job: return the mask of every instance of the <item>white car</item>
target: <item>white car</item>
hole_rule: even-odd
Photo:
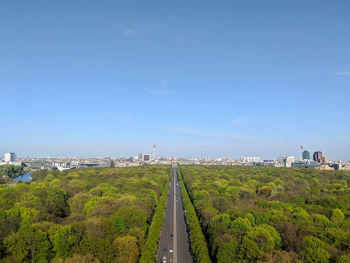
[[[162,263],[166,263],[167,261],[165,255],[162,259]]]
[[[169,250],[170,253],[173,253],[173,249],[171,247]]]

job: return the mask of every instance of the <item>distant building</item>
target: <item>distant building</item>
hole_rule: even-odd
[[[5,153],[4,157],[4,161],[8,163],[11,162],[15,162],[16,158],[16,154],[15,153],[7,152],[9,153]]]
[[[322,165],[320,166],[316,169],[325,170],[334,170],[334,168],[327,165]]]
[[[240,158],[241,162],[249,163],[252,162],[261,162],[261,158],[259,157],[242,157]]]
[[[286,157],[284,161],[285,167],[290,167],[293,165],[291,164],[295,162],[295,157],[293,156],[289,156],[287,157]]]
[[[328,157],[327,156],[323,156],[322,161],[322,163],[328,163]]]
[[[285,163],[284,165],[284,157],[278,157],[275,164],[275,167],[284,167]]]
[[[309,159],[307,160],[299,161],[292,163],[292,167],[307,168],[315,168],[321,165],[317,162],[313,161]]]
[[[273,160],[264,160],[263,162],[263,166],[274,166],[275,161]]]
[[[334,170],[341,170],[342,168],[342,164],[340,163],[332,163],[334,164],[330,164],[329,166],[334,168]]]
[[[143,161],[145,161],[146,162],[151,160],[151,155],[149,154],[143,154]]]
[[[321,151],[318,151],[314,152],[313,156],[313,160],[319,163],[321,163],[323,161],[322,158],[322,153]]]
[[[151,160],[151,156],[150,154],[146,154],[140,153],[139,156],[139,161],[146,162],[152,161]]]
[[[310,152],[306,150],[304,151],[303,151],[302,155],[302,159],[305,160],[310,159]]]

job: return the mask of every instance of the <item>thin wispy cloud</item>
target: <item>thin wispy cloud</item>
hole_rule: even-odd
[[[156,95],[170,95],[175,93],[176,92],[172,89],[168,87],[172,82],[172,80],[167,78],[165,78],[158,80],[159,82],[159,88],[156,88],[148,90],[149,93]]]
[[[168,79],[164,79],[160,81],[160,86],[164,87],[169,85],[169,84],[173,81]]]
[[[205,139],[214,139],[227,140],[244,142],[252,140],[253,139],[249,136],[241,134],[236,134],[228,132],[219,131],[211,130],[196,129],[179,127],[165,127],[165,129],[171,132],[182,135],[194,138]]]
[[[330,75],[343,76],[345,76],[350,75],[350,71],[345,71],[341,72],[336,72],[330,73]]]
[[[239,117],[235,118],[231,123],[230,121],[230,126],[241,126],[249,124],[253,122],[255,120],[252,118],[248,118]]]
[[[144,24],[139,22],[134,21],[130,21],[119,25],[119,29],[122,35],[127,38],[136,38],[144,40],[148,36],[149,32],[149,31],[148,27]]]

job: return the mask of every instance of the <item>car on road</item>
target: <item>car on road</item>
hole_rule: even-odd
[[[173,238],[173,234],[170,235],[170,240],[174,239]]]
[[[168,232],[166,232],[165,235],[165,237],[168,237]]]
[[[162,263],[166,263],[167,261],[165,255],[162,259]]]
[[[173,249],[171,247],[169,250],[170,253],[173,253]]]

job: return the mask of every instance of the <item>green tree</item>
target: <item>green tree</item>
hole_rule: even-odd
[[[312,236],[308,236],[304,238],[302,255],[303,254],[305,262],[312,263],[325,263],[329,262],[331,256],[327,250],[326,249],[326,245],[324,242],[317,238]]]
[[[119,263],[136,263],[138,258],[139,252],[137,244],[137,240],[136,238],[132,236],[127,235],[122,237],[118,237],[114,240],[113,245],[115,247],[116,251],[116,255],[114,259],[114,262]]]
[[[332,210],[332,215],[331,220],[335,223],[337,224],[343,221],[345,217],[343,213],[340,209],[337,208]]]
[[[339,256],[336,262],[339,263],[349,263],[350,261],[350,254],[345,254],[347,255],[343,255]]]
[[[90,236],[86,236],[83,240],[80,245],[80,253],[83,254],[91,254],[95,257],[99,259],[102,263],[110,263],[114,262],[114,258],[116,254],[116,251],[112,244],[109,240],[104,239]]]
[[[250,221],[246,218],[239,217],[230,223],[230,227],[231,229],[239,231],[242,235],[243,234],[252,229],[252,227]]]
[[[124,227],[124,223],[125,224],[127,229],[132,229],[130,228],[136,227],[145,228],[147,219],[147,217],[144,211],[140,208],[133,206],[129,207],[121,207],[115,214],[112,219],[112,222],[116,225],[117,229],[120,228]]]
[[[78,243],[77,236],[73,234],[71,230],[71,226],[68,225],[63,227],[58,231],[56,233],[54,237],[53,238],[53,249],[56,254],[57,259],[58,258],[62,258],[71,257],[76,251],[76,247]]]
[[[265,228],[258,226],[249,231],[243,238],[241,243],[240,252],[241,258],[250,260],[254,260],[261,259],[265,253],[270,253],[274,251],[275,244],[275,240]]]
[[[17,261],[22,262],[48,262],[52,256],[51,249],[51,245],[48,239],[47,234],[43,232],[37,228],[28,226],[23,226],[18,232],[10,234],[4,241],[6,245],[8,250],[13,256]]]
[[[228,229],[231,223],[231,220],[229,215],[225,213],[221,214],[219,214],[211,218],[208,229],[208,231],[211,235],[215,235],[215,236],[224,234]]]
[[[197,205],[201,200],[209,198],[209,193],[207,191],[203,190],[195,192],[193,199],[194,197],[194,204]]]
[[[275,249],[281,249],[282,245],[282,240],[280,235],[275,228],[271,226],[266,224],[263,224],[259,226],[261,227],[268,231],[271,236],[273,237],[275,245],[274,246]]]
[[[238,255],[239,253],[239,246],[237,242],[235,241],[230,241],[230,242],[222,244],[219,248],[218,250],[217,257],[217,263],[235,263],[239,261]]]
[[[57,259],[52,262],[54,263],[100,263],[100,261],[96,258],[89,254],[88,255],[84,255],[74,254],[73,257],[68,258],[64,259]]]

